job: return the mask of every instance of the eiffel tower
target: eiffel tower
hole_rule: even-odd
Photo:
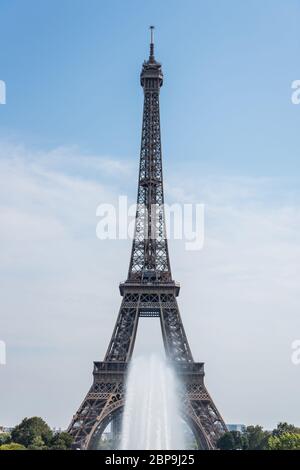
[[[163,84],[163,76],[161,64],[154,57],[153,27],[150,27],[151,33],[150,52],[149,59],[143,63],[140,80],[144,93],[144,103],[135,230],[127,280],[119,285],[122,301],[115,327],[103,362],[94,362],[93,383],[67,430],[74,437],[74,447],[82,449],[97,449],[101,436],[110,421],[115,424],[111,427],[119,432],[125,397],[126,373],[133,353],[139,317],[159,317],[165,351],[168,360],[173,366],[183,385],[180,399],[182,416],[194,434],[199,449],[215,449],[217,440],[227,428],[204,384],[204,363],[194,361],[184,329],[177,302],[180,286],[172,279],[166,233],[164,207],[159,99],[160,89]]]

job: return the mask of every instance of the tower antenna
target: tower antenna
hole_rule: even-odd
[[[154,59],[154,31],[155,27],[154,26],[150,26],[150,57],[150,61],[153,61]]]

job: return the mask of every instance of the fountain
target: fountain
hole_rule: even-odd
[[[178,386],[175,375],[172,370],[163,359],[158,356],[152,355],[147,357],[139,357],[132,360],[127,381],[125,406],[123,420],[121,446],[121,450],[173,450],[185,448],[184,440],[183,425],[179,411],[179,405],[177,395],[177,390]]]

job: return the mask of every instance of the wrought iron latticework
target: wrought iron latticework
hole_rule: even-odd
[[[94,362],[94,382],[78,411],[74,416],[68,430],[74,438],[76,448],[97,448],[97,443],[108,422],[115,418],[119,424],[124,404],[126,371],[133,352],[138,325],[139,317],[159,317],[166,355],[177,371],[183,385],[181,398],[182,415],[192,429],[201,449],[214,449],[218,438],[227,429],[204,384],[204,364],[194,362],[182,322],[177,302],[180,287],[172,278],[170,265],[165,221],[159,101],[160,88],[163,84],[163,76],[161,64],[154,57],[153,27],[151,27],[150,55],[148,60],[144,62],[140,78],[144,94],[144,104],[135,230],[127,280],[119,285],[122,300],[116,324],[103,362]]]
[[[160,87],[164,84],[161,64],[154,59],[154,46],[152,42],[149,60],[144,62],[141,74],[141,82],[144,92],[144,103],[140,163],[135,232],[129,269],[128,279],[132,281],[152,280],[171,281],[171,273],[165,223],[162,163],[159,100]]]

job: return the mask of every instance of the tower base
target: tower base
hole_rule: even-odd
[[[78,411],[74,416],[68,430],[74,439],[74,449],[97,449],[103,432],[109,423],[114,420],[118,425],[118,434],[120,429],[120,422],[124,407],[126,378],[128,363],[116,362],[94,362],[93,384]],[[180,411],[183,419],[192,430],[199,449],[214,450],[219,437],[226,431],[226,426],[205,387],[204,382],[204,363],[170,362],[180,382]],[[112,444],[116,446],[119,439],[114,438]]]

